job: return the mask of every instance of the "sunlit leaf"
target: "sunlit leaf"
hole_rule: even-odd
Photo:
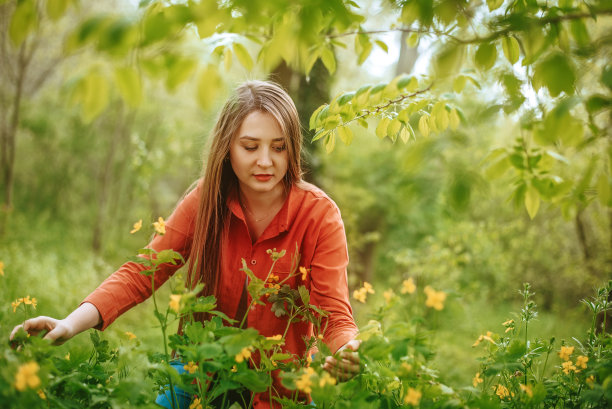
[[[502,46],[503,52],[508,61],[512,64],[514,64],[518,61],[520,53],[519,43],[515,38],[511,36],[507,36],[502,39]]]
[[[449,115],[449,126],[450,126],[452,130],[457,130],[460,124],[460,118],[458,113],[456,109],[452,108]]]
[[[353,133],[351,129],[349,127],[345,126],[340,126],[336,129],[338,136],[343,143],[347,145],[350,145],[353,139]]]
[[[387,128],[387,136],[394,142],[395,142],[402,126],[402,124],[398,118],[393,118],[390,122]]]
[[[525,193],[525,197],[524,201],[526,209],[530,218],[530,219],[534,219],[539,209],[540,203],[540,195],[536,188],[529,184]]]
[[[412,33],[406,37],[406,45],[411,48],[418,46],[419,40],[419,35],[416,33]]]
[[[430,128],[429,123],[429,119],[428,115],[425,114],[420,117],[418,124],[418,128],[420,133],[425,137],[429,136]]]
[[[574,39],[579,46],[583,47],[589,45],[591,40],[588,32],[587,27],[584,21],[579,19],[575,19],[570,22],[570,30]]]
[[[246,48],[240,43],[234,43],[232,48],[238,60],[243,67],[249,71],[253,70],[253,64],[254,66],[253,60],[250,55]]]
[[[334,73],[336,69],[336,60],[333,51],[329,48],[326,47],[321,50],[321,59],[326,68],[330,74]]]
[[[536,66],[536,74],[538,78],[548,89],[552,97],[557,97],[562,91],[569,95],[573,94],[574,86],[576,79],[574,71],[569,62],[566,56],[560,53],[556,53],[549,56]]]
[[[136,69],[132,67],[119,67],[115,69],[115,80],[118,89],[122,97],[131,107],[135,108],[139,106],[142,100],[142,87],[140,77]]]
[[[63,16],[71,0],[47,0],[46,5],[47,14],[51,20],[56,21]]]
[[[332,131],[327,134],[326,142],[325,140],[325,146],[326,152],[327,154],[331,153],[334,150],[335,144],[336,131]]]
[[[387,117],[382,117],[384,118],[381,118],[375,132],[378,137],[378,138],[382,139],[386,137],[387,135],[387,131],[389,124],[391,120]]]
[[[197,91],[196,90],[198,105],[204,110],[208,110],[220,93],[223,87],[223,82],[215,66],[210,65],[201,71],[198,78]]]
[[[489,11],[492,11],[498,9],[503,4],[504,0],[488,0],[486,1]]]
[[[88,74],[85,78],[85,91],[82,109],[83,118],[84,122],[90,122],[104,111],[110,100],[110,91],[108,81],[103,75],[95,72]]]
[[[497,58],[497,52],[496,47],[494,43],[482,43],[477,49],[475,55],[475,61],[477,66],[485,71],[490,69],[494,65]]]
[[[467,77],[463,75],[458,75],[453,82],[453,89],[455,93],[461,93],[465,86],[467,82]]]
[[[445,46],[434,58],[434,69],[437,76],[442,78],[457,73],[463,63],[465,52],[465,46],[453,44]]]
[[[37,27],[38,19],[35,2],[31,0],[27,0],[19,2],[11,18],[9,28],[9,36],[14,46],[18,47],[21,45],[29,33]]]
[[[197,67],[197,61],[193,59],[187,58],[178,58],[172,62],[168,70],[168,74],[166,80],[166,88],[170,91],[175,90],[177,86],[186,81],[193,74]]]

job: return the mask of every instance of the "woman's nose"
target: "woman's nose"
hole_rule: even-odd
[[[257,165],[263,167],[268,167],[272,165],[272,161],[270,155],[270,153],[268,149],[260,149],[260,154],[257,159]]]

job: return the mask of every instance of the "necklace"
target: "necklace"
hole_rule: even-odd
[[[272,213],[273,212],[268,212],[265,216],[261,218],[257,218],[255,214],[245,205],[241,203],[243,209],[245,210],[253,217],[254,221],[255,222],[259,222],[267,219]]]

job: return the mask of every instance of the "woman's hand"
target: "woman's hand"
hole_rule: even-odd
[[[326,357],[323,367],[326,370],[340,382],[349,380],[360,372],[360,360],[357,351],[361,343],[360,340],[353,339],[339,349],[335,355]]]
[[[65,320],[58,320],[44,315],[24,321],[26,322],[15,327],[11,333],[9,339],[12,340],[19,330],[22,329],[31,336],[36,336],[41,333],[45,333],[43,339],[49,340],[55,345],[61,345],[75,335],[74,328]]]
[[[81,332],[96,326],[101,322],[101,317],[96,307],[90,303],[83,303],[65,319],[59,320],[45,316],[41,316],[27,320],[22,324],[15,327],[8,338],[12,341],[19,330],[22,329],[31,336],[35,336],[44,333],[43,339],[49,340],[55,345],[60,345]]]

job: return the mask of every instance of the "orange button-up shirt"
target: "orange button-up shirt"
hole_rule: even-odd
[[[224,227],[221,269],[217,294],[217,309],[231,317],[236,315],[245,280],[245,274],[241,271],[243,258],[258,278],[265,279],[273,263],[267,249],[286,250],[287,254],[277,261],[273,273],[279,276],[281,281],[289,274],[291,267],[291,258],[297,246],[300,256],[299,265],[311,270],[303,282],[299,275],[286,281],[294,288],[303,284],[310,292],[310,303],[330,313],[323,340],[333,352],[355,337],[357,330],[350,307],[346,272],[348,257],[345,232],[339,209],[325,193],[313,185],[301,183],[291,188],[283,206],[254,244],[251,240],[243,212],[236,194],[231,195],[226,203],[231,213]],[[104,329],[120,315],[151,295],[151,278],[139,273],[146,267],[134,262],[127,262],[109,277],[83,301],[93,304],[99,310],[102,320],[100,329]],[[186,259],[189,255],[195,227],[195,222],[201,191],[199,184],[178,205],[166,223],[166,235],[156,235],[148,246],[157,251],[172,249],[178,252]],[[277,318],[267,302],[265,306],[257,305],[249,312],[247,319],[249,327],[257,329],[263,336],[272,336],[283,333],[286,326],[286,317]],[[293,323],[286,335],[284,348],[287,352],[301,356],[306,352],[303,337],[310,337],[313,333],[312,324],[307,322]],[[155,285],[158,289],[180,266],[164,265],[155,275]],[[268,392],[255,395],[254,408],[269,408]],[[276,378],[274,389],[285,390]],[[247,306],[252,301],[249,294]]]

